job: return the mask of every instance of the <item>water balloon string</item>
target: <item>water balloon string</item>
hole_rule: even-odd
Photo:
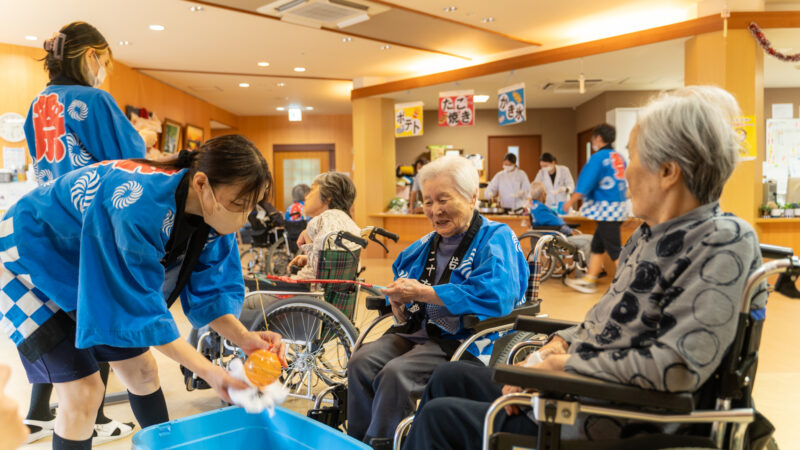
[[[374,284],[353,280],[339,280],[317,279],[303,279],[301,280],[283,276],[266,275],[264,281],[271,281],[269,280],[279,281],[292,284],[316,283],[323,284],[352,284],[380,290],[386,289],[386,287]]]

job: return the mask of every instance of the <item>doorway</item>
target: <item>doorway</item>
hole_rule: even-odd
[[[488,136],[488,144],[487,181],[491,180],[495,175],[502,170],[502,164],[504,156],[508,153],[515,153],[517,156],[517,164],[527,175],[529,180],[534,179],[539,170],[539,159],[541,152],[541,135],[518,135],[514,136]]]
[[[298,184],[306,184],[310,186],[314,178],[321,173],[335,169],[335,144],[298,144],[294,145],[273,145],[274,196],[275,207],[283,212],[292,204],[291,192],[293,187]]]
[[[577,136],[577,173],[578,175],[586,163],[591,153],[591,140],[594,127],[580,132]]]

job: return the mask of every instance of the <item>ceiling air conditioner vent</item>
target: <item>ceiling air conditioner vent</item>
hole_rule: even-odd
[[[548,82],[541,87],[541,90],[546,91],[548,90],[554,93],[579,93],[579,80],[563,80],[565,81],[560,83],[556,82]],[[589,90],[600,85],[605,81],[601,79],[585,79],[585,86],[586,90]]]
[[[336,25],[341,28],[369,19],[370,5],[356,0],[277,0],[262,6],[257,9],[259,13],[276,16],[292,22],[302,21],[328,25]]]

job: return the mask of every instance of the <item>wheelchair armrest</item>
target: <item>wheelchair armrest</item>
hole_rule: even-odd
[[[534,225],[531,227],[531,231],[560,231],[561,227],[560,225],[549,226],[541,225]]]
[[[635,407],[655,408],[679,414],[685,414],[694,410],[694,400],[691,393],[671,393],[644,389],[637,387],[615,383],[581,375],[560,371],[526,368],[501,364],[494,370],[493,381],[502,384],[536,389],[545,397],[549,395],[562,396],[569,395],[587,398]]]
[[[462,315],[462,326],[466,329],[470,329],[474,332],[479,332],[491,328],[512,323],[520,316],[526,315],[534,315],[539,313],[540,306],[537,302],[536,304],[523,306],[516,308],[512,312],[505,316],[485,319],[481,321],[476,315],[472,314]]]
[[[527,315],[521,315],[516,318],[514,330],[518,331],[535,332],[549,335],[555,332],[577,325],[577,322],[566,321],[546,318],[539,318]]]
[[[388,304],[387,306],[385,297],[381,296],[370,296],[365,298],[365,305],[367,310],[373,310],[378,311],[380,315],[391,313],[391,308]]]
[[[761,253],[763,258],[773,259],[777,259],[788,258],[792,257],[794,253],[792,248],[773,245],[765,244],[760,244]]]

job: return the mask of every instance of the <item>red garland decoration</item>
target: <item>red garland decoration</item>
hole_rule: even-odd
[[[764,51],[782,61],[789,62],[800,62],[800,53],[793,55],[786,55],[772,48],[770,41],[766,37],[758,25],[754,23],[750,23],[748,28],[764,50]]]

